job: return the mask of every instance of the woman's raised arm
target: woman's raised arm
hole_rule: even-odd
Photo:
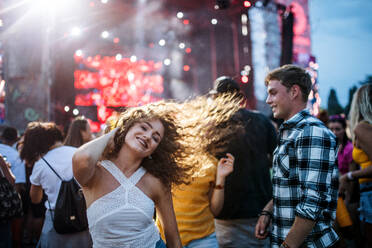
[[[116,128],[106,134],[102,135],[102,136],[87,143],[78,148],[74,155],[72,159],[73,165],[73,170],[74,176],[81,185],[85,187],[89,187],[89,183],[95,174],[96,170],[96,165],[102,154],[104,150],[110,141],[114,136],[114,135],[118,128]]]

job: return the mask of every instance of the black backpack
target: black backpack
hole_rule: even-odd
[[[42,159],[56,175],[62,181],[57,200],[55,205],[54,214],[54,218],[51,214],[54,227],[57,233],[63,234],[80,232],[88,229],[88,222],[86,212],[86,204],[84,196],[82,190],[80,186],[77,182],[74,177],[68,181],[63,180],[47,161],[43,157]]]

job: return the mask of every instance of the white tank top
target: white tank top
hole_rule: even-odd
[[[111,192],[94,201],[87,210],[88,223],[93,242],[93,247],[107,247],[150,248],[154,248],[160,237],[158,230],[155,225],[153,218],[154,212],[154,203],[145,193],[135,186],[146,172],[144,168],[140,167],[131,177],[127,178],[123,173],[115,164],[108,160],[105,160],[100,163],[121,185]]]

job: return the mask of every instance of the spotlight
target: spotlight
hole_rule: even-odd
[[[64,108],[64,110],[65,112],[69,112],[70,108],[70,107],[66,105]]]
[[[252,5],[251,1],[246,0],[247,1],[244,1],[243,5],[245,6],[243,7],[250,8]]]
[[[218,23],[217,19],[213,18],[211,21],[212,24],[215,25]]]
[[[122,59],[122,55],[121,54],[117,54],[115,57],[117,61],[120,61]]]
[[[134,55],[133,54],[130,58],[130,61],[133,63],[137,61],[137,57]]]
[[[83,54],[82,50],[78,49],[80,50],[76,50],[75,55],[80,57],[80,56],[84,55]]]
[[[163,39],[162,39],[157,43],[161,46],[164,46],[166,43],[167,42]]]
[[[81,33],[81,29],[79,27],[76,27],[72,28],[72,29],[70,33],[72,36],[79,36]]]
[[[167,59],[164,59],[163,63],[165,64],[163,65],[169,66],[171,64],[171,60],[169,58],[165,58]]]
[[[104,31],[101,33],[101,37],[105,39],[109,37],[109,32],[108,31]]]
[[[184,15],[182,12],[178,12],[177,14],[177,18],[180,19],[182,19]]]
[[[74,110],[73,108],[73,115],[77,116],[79,114],[79,110],[75,108]]]

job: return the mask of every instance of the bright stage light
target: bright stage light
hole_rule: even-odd
[[[161,46],[164,46],[166,43],[167,42],[163,39],[161,39],[158,44]]]
[[[66,105],[64,108],[64,110],[65,112],[69,112],[70,108],[70,107]]]
[[[81,33],[81,29],[79,27],[76,27],[72,28],[72,29],[70,33],[72,36],[79,36]]]
[[[185,47],[185,43],[180,43],[179,46],[180,49],[184,49]]]
[[[104,31],[101,33],[101,37],[105,39],[109,37],[109,32],[108,31]]]
[[[76,51],[75,54],[75,55],[80,57],[81,56],[83,55],[82,49],[81,51],[80,49]]]
[[[122,59],[122,55],[121,54],[117,54],[115,57],[117,61],[120,61]]]
[[[177,14],[177,18],[180,19],[182,19],[184,15],[182,12],[178,12]]]
[[[169,58],[165,58],[167,59],[164,59],[163,63],[165,64],[163,65],[169,66],[171,64],[171,60]]]
[[[101,3],[106,4],[108,1],[109,0],[101,0]]]
[[[4,26],[3,25],[3,21],[4,20],[0,19],[0,27]]]
[[[77,116],[79,114],[79,110],[78,109],[74,109],[73,111],[73,115]]]
[[[130,61],[133,63],[137,61],[137,57],[134,55],[133,54],[130,58]]]
[[[212,24],[215,25],[218,23],[217,19],[213,18],[211,21]]]
[[[243,4],[244,6],[244,7],[248,8],[252,6],[252,3],[250,1],[246,0],[246,2],[245,0]]]

